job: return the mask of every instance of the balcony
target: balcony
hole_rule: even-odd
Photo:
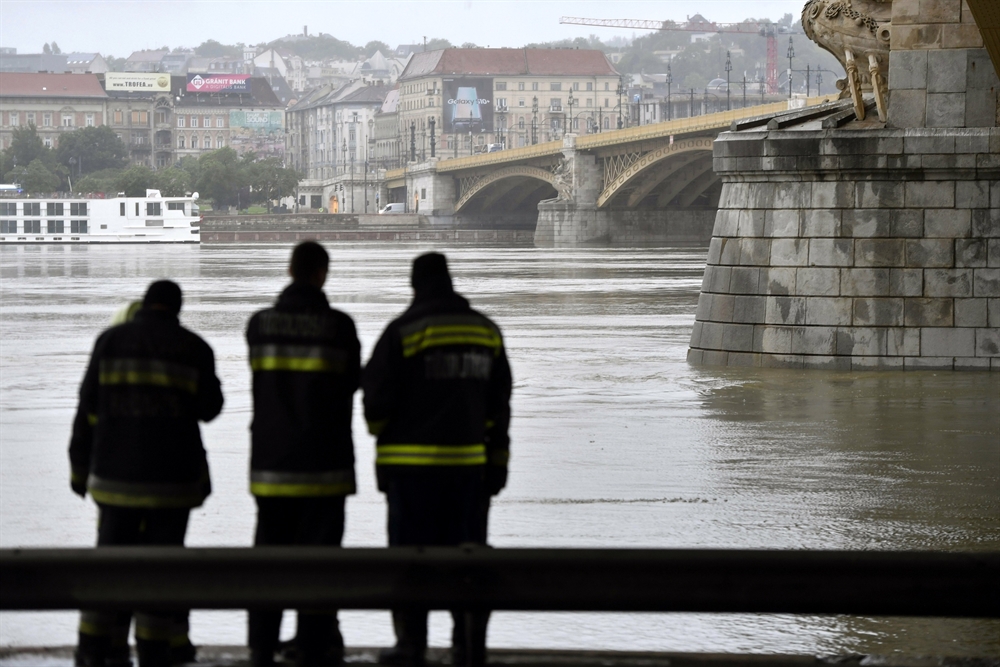
[[[551,113],[562,113],[564,108],[560,105],[552,105],[549,109],[550,114]]]

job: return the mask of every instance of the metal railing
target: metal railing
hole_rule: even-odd
[[[97,549],[0,549],[0,610],[155,608],[239,609],[277,607],[361,609],[412,608],[560,611],[714,612],[977,617],[1000,618],[1000,553],[707,550],[430,548],[350,549],[295,547],[208,549],[109,547]]]

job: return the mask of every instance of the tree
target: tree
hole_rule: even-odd
[[[60,48],[54,40],[52,43],[51,41],[51,50],[52,54],[59,55],[62,53]]]
[[[58,190],[61,184],[61,179],[46,167],[42,160],[36,159],[28,165],[27,170],[23,172],[23,178],[21,182],[22,189],[29,193],[49,193]]]
[[[49,55],[52,54],[52,50],[49,44],[50,43],[45,43],[43,46],[42,50],[43,54]]]
[[[67,166],[73,158],[78,166],[71,171],[84,174],[105,169],[121,169],[126,166],[128,159],[128,150],[124,143],[109,126],[103,125],[94,127],[84,127],[61,136],[56,153],[57,162]]]
[[[363,51],[366,57],[370,57],[380,50],[384,55],[391,54],[391,49],[387,44],[378,40],[371,40],[363,47]]]
[[[426,41],[426,50],[428,51],[439,50],[449,48],[453,48],[453,44],[449,40],[441,38],[434,38]]]
[[[144,197],[147,189],[156,189],[156,173],[144,165],[134,165],[125,170],[121,173],[116,181],[116,190],[120,192],[124,192],[127,197]]]
[[[280,159],[276,157],[271,157],[255,160],[252,153],[244,156],[244,167],[246,171],[247,181],[251,188],[252,201],[256,203],[264,203],[269,209],[271,201],[294,194],[300,177],[298,173],[292,169],[284,168]]]
[[[218,57],[237,57],[242,56],[242,47],[225,45],[215,40],[209,39],[194,49],[195,53],[200,56],[213,58]]]
[[[2,167],[5,173],[13,169],[15,165],[26,166],[35,160],[41,160],[50,171],[55,171],[57,167],[56,157],[51,149],[45,146],[42,140],[37,134],[36,127],[32,124],[14,127],[12,134],[11,145],[3,154]]]
[[[156,184],[158,188],[163,196],[183,196],[192,190],[190,189],[191,177],[187,171],[176,167],[170,167],[156,173]]]
[[[474,43],[470,42],[466,42],[461,45],[461,48],[466,49],[471,49],[478,48],[478,46]]]
[[[202,155],[199,159],[199,177],[195,187],[204,198],[211,199],[215,208],[226,208],[234,204],[241,205],[240,191],[246,184],[244,171],[241,167],[239,155],[231,147],[227,147]]]
[[[106,170],[96,171],[86,175],[73,183],[74,187],[74,192],[81,193],[118,193],[118,182],[123,172],[119,169],[104,169]]]

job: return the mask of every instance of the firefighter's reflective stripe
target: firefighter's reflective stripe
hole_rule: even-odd
[[[353,469],[312,473],[275,471],[251,471],[250,482],[251,495],[265,497],[304,497],[348,495],[357,491]]]
[[[152,359],[143,359],[114,358],[101,360],[99,368],[99,384],[104,386],[119,385],[138,385],[155,386],[179,389],[192,393],[197,393],[198,383],[198,372],[196,368],[175,363]]]
[[[377,453],[376,464],[383,465],[444,466],[471,465],[481,465],[487,462],[485,444],[480,443],[469,445],[438,445],[416,444],[381,444],[377,446]]]
[[[489,453],[489,464],[497,466],[506,467],[509,462],[509,451],[505,450],[494,450]]]
[[[174,627],[174,621],[171,615],[163,614],[156,614],[140,612],[136,612],[135,635],[137,639],[156,641],[170,641],[173,635]]]
[[[179,483],[163,483],[129,482],[104,479],[91,473],[87,481],[87,488],[95,502],[112,506],[158,508],[187,508],[200,506],[208,495],[209,487],[207,478],[193,482]]]
[[[284,345],[267,344],[250,347],[250,363],[253,371],[332,372],[341,373],[345,371],[347,363],[347,352],[326,346]]]
[[[381,434],[388,422],[388,420],[378,420],[374,421],[367,421],[368,430],[370,434],[377,436]]]
[[[430,347],[449,345],[474,345],[487,347],[493,350],[494,354],[498,354],[502,346],[502,340],[498,331],[490,325],[484,318],[473,315],[445,315],[427,317],[400,328],[404,357],[411,357]]]

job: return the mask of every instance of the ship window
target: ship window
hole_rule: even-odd
[[[139,202],[135,202],[135,215],[137,218],[140,214],[140,206]]]
[[[0,220],[0,233],[7,234],[17,234],[17,225],[16,220]]]
[[[145,226],[150,227],[163,227],[163,220],[151,220],[147,219],[145,222]]]
[[[23,233],[28,234],[41,234],[41,220],[25,220]]]
[[[86,220],[72,220],[71,223],[71,233],[87,234],[88,230],[88,225]]]
[[[88,209],[87,202],[82,202],[78,203],[70,203],[70,214],[74,216],[84,216],[88,215],[87,207]]]
[[[17,216],[16,208],[17,206],[16,202],[0,202],[0,215],[8,216]]]
[[[147,202],[146,207],[146,215],[151,216],[158,216],[162,215],[161,208],[161,204],[158,202]]]
[[[55,202],[46,202],[46,216],[62,216],[64,213],[64,204]]]
[[[168,202],[167,206],[168,210],[175,210],[184,211],[184,206],[185,206],[184,202]]]
[[[120,216],[123,217],[127,214],[125,209],[126,205],[125,202],[121,202],[120,205]]]
[[[24,216],[41,216],[41,204],[37,202],[32,203],[24,202],[24,208],[23,212]]]
[[[64,233],[64,222],[61,220],[47,220],[47,233],[51,234],[56,233]]]
[[[107,229],[107,225],[105,224],[103,224],[99,227],[103,230]]]

